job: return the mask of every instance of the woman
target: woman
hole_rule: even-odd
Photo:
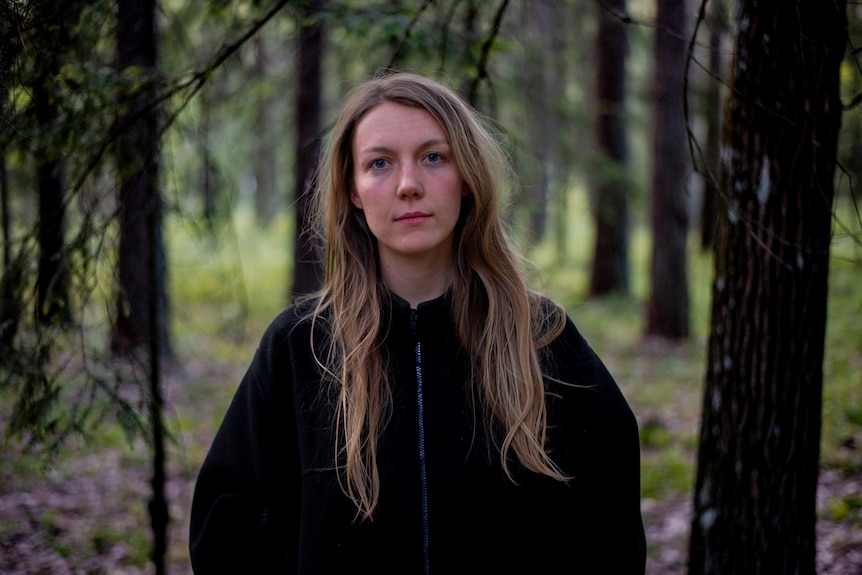
[[[327,241],[326,282],[321,292],[285,310],[269,327],[215,438],[198,477],[192,510],[190,550],[195,573],[337,573],[348,569],[378,573],[540,573],[554,570],[593,574],[644,573],[645,545],[639,498],[639,447],[636,420],[613,379],[560,307],[528,289],[502,225],[499,209],[509,170],[497,143],[478,115],[445,86],[417,75],[393,74],[361,84],[347,97],[324,158],[319,194]]]

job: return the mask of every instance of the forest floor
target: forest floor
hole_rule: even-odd
[[[52,468],[40,471],[35,456],[21,456],[12,444],[0,447],[0,573],[8,575],[141,574],[154,572],[148,557],[150,542],[147,506],[150,490],[149,454],[143,443],[131,448],[120,439],[108,444],[68,448]],[[237,381],[238,369],[210,364],[186,365],[181,370],[172,369],[165,386],[171,416],[176,425],[168,459],[170,479],[167,492],[172,519],[168,573],[175,575],[191,574],[187,549],[188,516],[196,471],[234,386],[218,386],[221,391],[205,393],[198,388],[201,382],[211,382]],[[644,498],[643,509],[649,548],[648,575],[683,575],[686,571],[687,549],[692,500],[688,493],[673,493],[660,498]],[[817,528],[817,574],[862,575],[862,509],[855,507],[841,514],[821,512]],[[862,476],[826,469],[821,473],[819,494],[820,508],[832,501],[854,501],[854,494],[862,494]],[[641,412],[640,420],[653,415]]]

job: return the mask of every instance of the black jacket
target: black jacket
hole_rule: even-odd
[[[640,510],[638,433],[635,418],[613,379],[569,319],[564,332],[547,349],[552,375],[572,386],[547,380],[551,457],[573,479],[567,484],[516,468],[516,484],[506,479],[498,456],[491,451],[470,391],[467,362],[452,326],[448,295],[410,310],[409,304],[393,296],[386,346],[394,387],[393,407],[380,440],[379,463],[381,486],[379,505],[371,521],[355,520],[356,509],[343,494],[333,467],[332,392],[321,389],[321,374],[309,347],[310,326],[295,306],[286,310],[270,325],[217,433],[197,479],[191,517],[190,549],[194,573],[304,574],[357,573],[528,573],[643,574],[645,562],[645,540]]]

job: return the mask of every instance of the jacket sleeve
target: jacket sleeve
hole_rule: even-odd
[[[570,400],[565,408],[569,422],[569,441],[576,471],[574,481],[581,501],[578,533],[582,552],[576,562],[579,572],[621,575],[644,575],[646,559],[646,543],[640,504],[640,451],[638,425],[634,414],[610,372],[569,320],[564,336],[564,380],[574,383],[566,393]]]
[[[640,452],[638,426],[633,413],[607,371],[601,366],[600,370],[607,379],[606,390],[598,392],[611,395],[605,421],[599,422],[592,434],[596,441],[592,451],[593,459],[584,479],[590,490],[596,492],[596,497],[588,499],[591,519],[587,538],[593,543],[597,573],[632,574],[643,575],[645,571],[646,553],[646,544],[640,504]]]
[[[289,556],[295,552],[296,513],[293,507],[299,496],[300,485],[293,411],[288,351],[284,351],[285,331],[275,321],[264,336],[252,362],[236,392],[199,472],[192,503],[189,546],[193,570],[196,575],[215,573],[290,573]]]

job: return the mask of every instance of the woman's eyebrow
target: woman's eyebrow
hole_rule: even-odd
[[[358,150],[358,154],[380,153],[387,152],[392,152],[394,148],[384,145],[374,145]],[[421,143],[416,147],[421,148],[425,148],[435,146],[449,146],[448,140],[444,138],[432,138]]]

